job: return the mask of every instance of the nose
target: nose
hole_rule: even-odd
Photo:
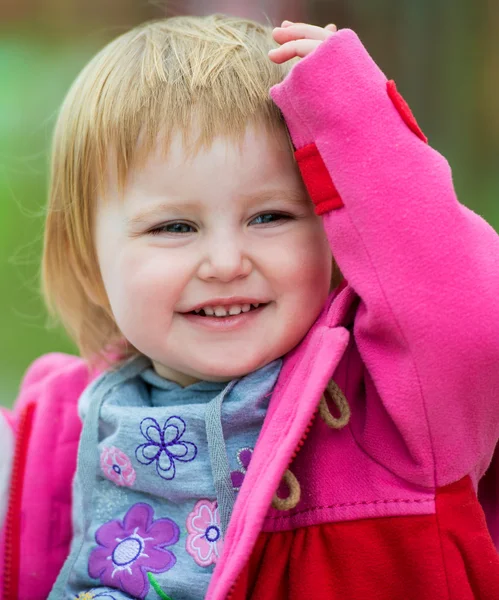
[[[248,276],[252,269],[252,262],[243,247],[241,241],[233,237],[219,235],[216,239],[210,240],[204,251],[204,255],[199,267],[198,274],[199,278],[205,280],[218,280],[224,282],[229,282],[235,279],[242,278]]]

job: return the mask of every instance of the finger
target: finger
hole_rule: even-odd
[[[283,44],[292,40],[305,39],[318,40],[323,41],[335,33],[330,30],[317,26],[301,23],[294,24],[284,27],[274,29],[272,33],[274,40],[280,44]]]
[[[323,41],[330,37],[334,32],[325,28],[303,23],[296,23],[281,27],[275,28],[272,33],[274,40],[281,44],[294,40],[301,39],[311,39]]]
[[[278,48],[274,49],[269,52],[269,58],[277,64],[281,64],[293,58],[298,57],[303,58],[315,50],[322,42],[318,40],[301,39],[299,40],[295,40],[285,43]]]
[[[295,23],[288,20],[284,20],[281,24],[281,28],[289,27],[291,25],[306,25],[303,23]],[[331,31],[335,34],[338,30],[338,29],[336,25],[331,23],[331,24],[326,25],[324,29]]]

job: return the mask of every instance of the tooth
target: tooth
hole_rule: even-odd
[[[199,310],[194,310],[195,313],[198,314],[200,313],[202,309],[197,309]]]
[[[229,307],[229,314],[232,315],[236,315],[240,314],[241,310],[242,310],[241,307],[242,306],[236,305]]]
[[[258,308],[260,304],[258,303],[254,303],[251,305],[255,308]]]
[[[242,312],[249,312],[251,308],[250,304],[243,304],[242,307]]]
[[[226,309],[221,306],[217,306],[214,310],[215,315],[218,317],[226,316],[227,313]]]
[[[206,307],[205,306],[204,311],[207,316],[213,316],[215,314],[214,311],[212,307]]]

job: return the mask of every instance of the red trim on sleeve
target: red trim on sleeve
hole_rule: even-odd
[[[25,472],[29,443],[35,410],[35,402],[30,402],[24,408],[21,414],[17,431],[17,436],[11,478],[10,492],[5,524],[5,542],[3,594],[3,600],[16,600],[19,596],[21,547],[20,540],[21,536],[22,504]]]
[[[311,143],[295,151],[295,156],[304,182],[308,192],[315,206],[315,210],[316,214],[321,215],[330,210],[338,209],[344,206],[342,201],[320,154],[315,144]]]
[[[422,131],[417,122],[409,106],[397,89],[395,82],[392,80],[387,81],[387,93],[398,112],[403,120],[409,128],[412,131],[422,140],[426,143],[428,143],[428,139]]]

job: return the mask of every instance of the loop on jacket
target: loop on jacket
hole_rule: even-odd
[[[332,379],[326,388],[333,402],[341,415],[337,418],[332,415],[329,409],[325,395],[322,396],[319,405],[319,412],[322,419],[326,424],[329,427],[333,429],[340,429],[347,425],[351,414],[349,405],[347,400],[340,388]]]
[[[331,379],[326,389],[339,412],[340,417],[334,417],[330,411],[328,405],[325,395],[322,395],[319,405],[319,414],[328,427],[335,429],[340,429],[347,425],[349,421],[351,413],[347,399],[337,384]],[[287,498],[283,499],[278,497],[277,493],[273,494],[272,505],[275,509],[282,511],[287,511],[296,507],[300,500],[301,492],[300,485],[295,475],[288,469],[284,473],[282,480],[287,486],[289,490],[289,494]]]
[[[279,498],[275,492],[272,501],[272,505],[276,510],[285,511],[290,510],[296,507],[300,500],[301,492],[300,485],[295,475],[288,469],[284,473],[282,479],[289,489],[289,494],[287,498]]]

